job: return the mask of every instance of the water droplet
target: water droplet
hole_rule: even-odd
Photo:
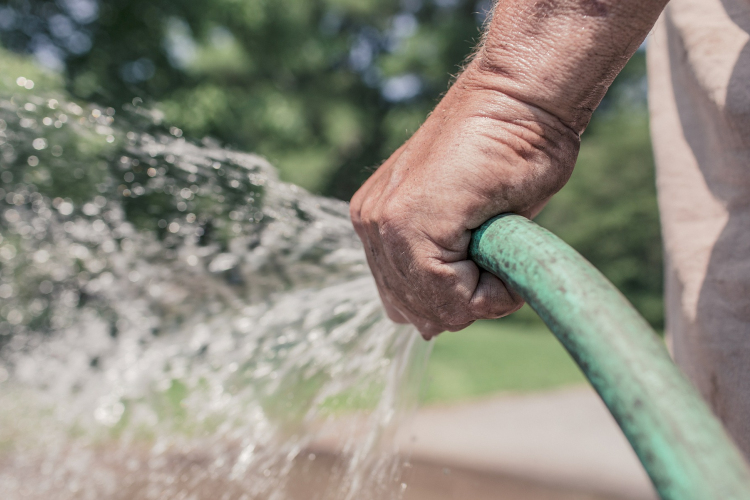
[[[2,247],[0,247],[0,257],[7,261],[11,260],[15,257],[17,253],[15,247],[10,245],[6,245]]]
[[[69,215],[73,212],[74,208],[73,204],[69,202],[66,201],[62,201],[57,208],[59,212],[63,215]]]
[[[15,223],[15,222],[19,221],[20,217],[17,211],[13,209],[10,209],[5,211],[4,216],[7,221],[11,223]]]
[[[49,254],[46,250],[42,249],[35,252],[34,257],[34,261],[40,264],[46,263],[49,259],[50,255]]]
[[[20,324],[23,320],[23,313],[16,309],[12,309],[6,316],[7,321],[12,325],[16,325]]]
[[[95,204],[90,202],[85,204],[84,204],[82,208],[83,213],[88,216],[93,216],[98,215],[100,211],[99,207]]]

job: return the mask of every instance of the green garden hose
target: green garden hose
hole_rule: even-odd
[[[675,366],[659,337],[617,289],[595,268],[562,240],[524,217],[507,213],[488,221],[473,234],[470,252],[472,259],[481,267],[498,276],[521,294],[526,301],[540,316],[572,356],[606,404],[636,452],[662,499],[669,500],[750,500],[750,471],[742,455],[694,388]]]

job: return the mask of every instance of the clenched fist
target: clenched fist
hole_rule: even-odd
[[[393,321],[413,323],[427,340],[445,330],[454,331],[464,328],[477,319],[502,317],[518,309],[523,303],[521,298],[496,277],[478,268],[467,256],[471,231],[493,216],[507,211],[533,217],[551,196],[564,185],[572,172],[579,145],[579,135],[553,115],[493,89],[489,82],[495,77],[473,64],[461,76],[420,129],[373,174],[351,200],[351,215],[355,229],[362,240],[386,310]]]

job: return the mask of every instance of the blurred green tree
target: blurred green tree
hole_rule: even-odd
[[[56,0],[8,0],[3,15],[14,18],[0,33],[7,47],[35,53],[45,63],[65,69],[70,90],[77,96],[116,108],[138,96],[159,107],[169,121],[193,137],[211,136],[226,144],[264,154],[281,169],[283,177],[309,189],[347,199],[370,172],[362,167],[376,165],[418,127],[476,42],[488,3],[462,0],[271,0]]]

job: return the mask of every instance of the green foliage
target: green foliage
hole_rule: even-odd
[[[0,49],[0,65],[7,70],[0,76],[0,177],[0,198],[15,197],[20,205],[40,194],[56,201],[55,205],[67,201],[78,210],[97,196],[103,199],[121,199],[128,218],[137,228],[154,230],[162,237],[167,236],[166,222],[176,221],[191,213],[207,232],[228,232],[233,220],[229,214],[252,213],[262,200],[263,188],[254,184],[244,169],[238,171],[214,161],[213,170],[191,172],[175,165],[169,154],[148,154],[133,149],[139,133],[151,133],[158,137],[184,133],[180,129],[163,126],[159,114],[128,103],[119,113],[113,108],[103,108],[80,101],[71,100],[58,74],[41,69],[30,60]]]
[[[8,95],[25,90],[30,90],[47,93],[54,92],[62,92],[64,88],[64,81],[61,75],[47,70],[32,62],[30,58],[17,55],[4,50],[0,50],[0,60],[3,70],[0,74],[0,92],[4,95]],[[25,80],[32,80],[25,87],[17,77],[23,76]],[[23,84],[28,83],[24,80]]]
[[[441,334],[436,340],[427,369],[427,382],[423,400],[428,403],[449,402],[479,397],[498,392],[520,392],[544,390],[581,383],[585,381],[581,372],[558,341],[538,319],[525,323],[506,319],[497,321],[483,321],[477,322],[462,332]]]
[[[381,0],[121,0],[98,2],[98,16],[94,21],[78,22],[75,16],[51,0],[9,0],[16,19],[15,28],[0,32],[3,41],[17,50],[38,51],[40,35],[64,52],[68,87],[76,96],[117,109],[137,96],[165,111],[166,121],[185,130],[192,137],[212,136],[224,143],[265,155],[280,168],[284,178],[312,190],[348,199],[369,173],[368,167],[377,164],[410,135],[446,89],[449,75],[456,72],[479,36],[476,0],[448,2]],[[74,35],[65,38],[50,27],[56,14],[75,20],[76,36],[89,38],[91,50],[75,52],[68,47]],[[384,92],[392,78],[405,77],[412,88],[397,94]]]

